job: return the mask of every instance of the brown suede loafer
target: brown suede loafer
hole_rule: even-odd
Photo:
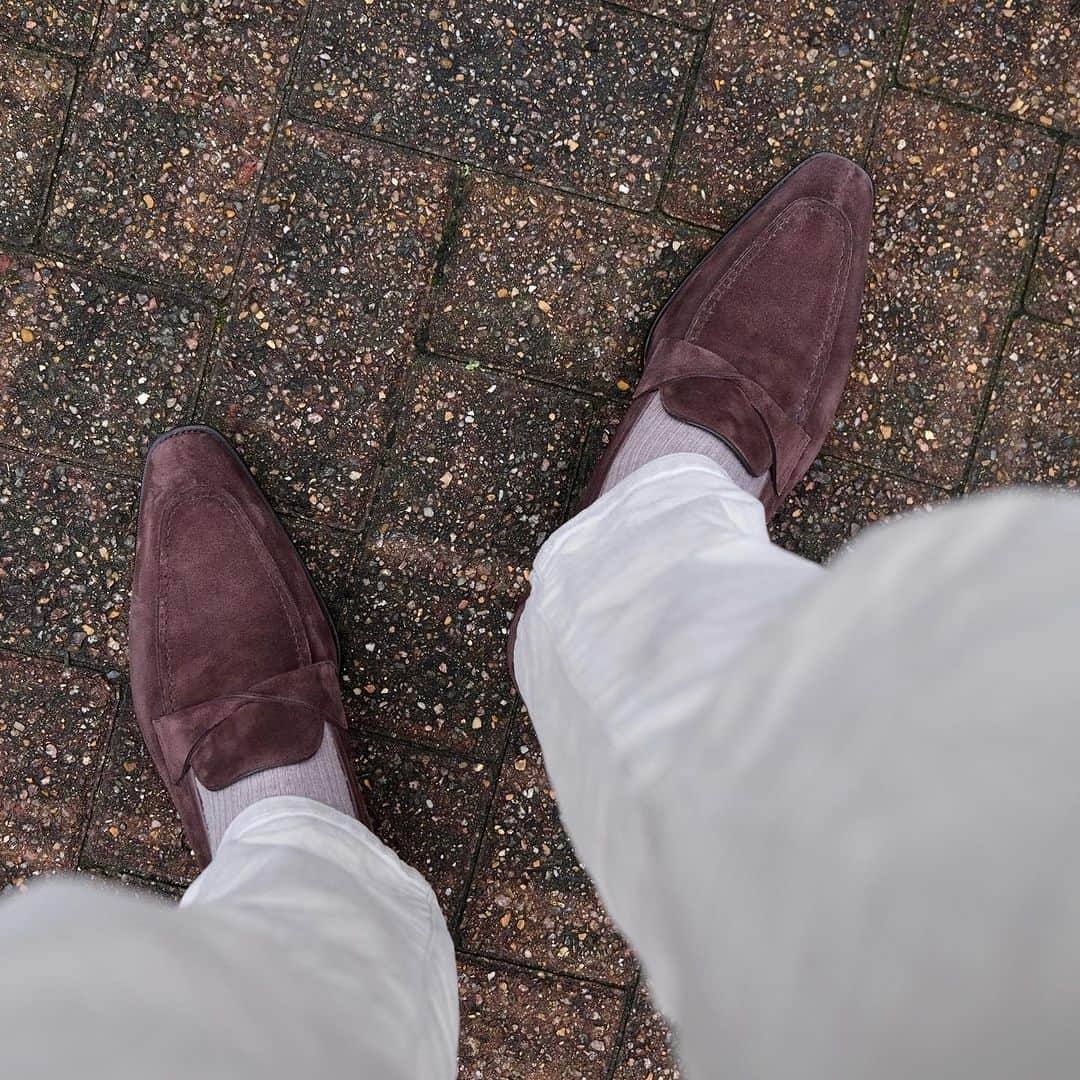
[[[873,200],[872,182],[859,166],[835,154],[821,153],[806,160],[786,176],[719,241],[674,293],[655,321],[646,345],[644,371],[628,410],[590,478],[579,505],[580,511],[597,499],[620,448],[656,393],[667,414],[713,433],[730,446],[752,476],[769,475],[761,500],[768,520],[807,471],[825,441],[850,371],[864,286]],[[511,624],[508,651],[512,669],[514,639],[522,602]]]
[[[654,393],[670,416],[713,432],[730,446],[753,476],[769,473],[769,483],[762,497],[768,519],[804,475],[825,441],[850,370],[864,285],[873,199],[871,180],[857,164],[826,152],[807,159],[775,187],[720,240],[671,297],[654,324],[646,347],[644,372],[627,413],[591,477],[580,506],[597,499],[613,459]]]
[[[337,679],[338,651],[335,632],[310,577],[281,525],[243,463],[222,436],[208,427],[178,428],[159,437],[150,448],[143,475],[130,623],[131,681],[136,716],[150,754],[178,810],[189,841],[204,866],[211,856],[194,777],[208,790],[218,790],[258,771],[307,760],[319,750],[326,730],[331,730],[359,819],[367,821],[346,744],[346,722]]]

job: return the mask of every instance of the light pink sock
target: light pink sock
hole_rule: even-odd
[[[603,494],[632,472],[655,458],[676,453],[697,453],[708,457],[717,463],[740,488],[758,497],[768,481],[768,473],[756,477],[751,475],[728,444],[708,431],[670,416],[663,407],[658,391],[652,395],[646,407],[617,453],[602,487]]]

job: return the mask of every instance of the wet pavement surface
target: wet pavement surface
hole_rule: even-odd
[[[772,528],[778,544],[825,562],[868,525],[977,490],[1019,482],[1076,488],[1080,472],[1080,41],[1074,0],[991,6],[971,0],[835,0],[831,3],[696,0],[411,2],[214,0],[186,3],[0,0],[0,581],[0,888],[65,869],[175,897],[196,869],[134,724],[127,686],[127,615],[142,454],[158,431],[189,420],[215,424],[232,439],[285,519],[339,626],[352,745],[377,831],[432,881],[460,949],[463,1076],[670,1080],[679,1070],[634,956],[606,915],[563,830],[539,745],[504,668],[506,629],[537,547],[564,519],[630,398],[650,322],[685,272],[757,198],[811,151],[830,150],[858,158],[875,179],[876,208],[861,336],[850,382],[827,447]]]

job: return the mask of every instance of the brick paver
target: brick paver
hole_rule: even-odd
[[[0,450],[0,632],[0,644],[55,656],[70,655],[108,669],[126,666],[126,631],[135,530],[137,485],[131,481],[105,477],[74,466],[31,459]]]
[[[876,184],[876,206],[861,335],[847,394],[837,417],[832,446],[862,461],[881,463],[925,481],[951,486],[961,480],[1005,322],[1024,280],[1025,258],[1033,246],[1041,200],[1046,194],[1057,147],[1043,133],[987,119],[923,97],[899,93],[887,99],[869,165]]]
[[[640,208],[654,205],[693,57],[693,39],[680,29],[590,0],[571,5],[534,0],[487,0],[429,8],[402,0],[371,5],[359,0],[330,0],[318,8],[304,54],[295,100],[297,111],[311,119],[343,124],[423,149],[527,175],[532,178]]]
[[[421,872],[432,886],[449,921],[454,919],[463,899],[480,839],[480,833],[493,787],[492,769],[483,763],[465,761],[438,753],[426,752],[381,738],[354,738],[355,757],[364,795],[377,832],[404,860]]]
[[[22,882],[31,873],[74,868],[115,705],[115,690],[101,675],[9,655],[0,655],[0,886]]]
[[[190,6],[108,0],[85,87],[76,101],[70,142],[60,162],[49,224],[48,242],[57,249],[101,259],[105,264],[216,294],[228,288],[252,205],[280,93],[297,40],[304,0],[213,0]]]
[[[445,165],[345,136],[292,123],[282,131],[271,161],[220,346],[204,416],[238,444],[275,503],[345,527],[358,527],[364,518],[396,402],[396,389],[411,354],[420,301],[431,274],[435,251],[449,210],[450,169]]]
[[[458,965],[461,1006],[460,1078],[510,1078],[528,1076],[532,1080],[603,1080],[616,1046],[618,1024],[625,1006],[625,995],[610,988],[465,956]]]
[[[1076,487],[1080,484],[1080,330],[1055,326],[1023,318],[1013,325],[997,377],[981,441],[975,456],[975,484],[982,487],[1024,483]]]
[[[709,234],[496,177],[481,176],[471,188],[434,304],[430,341],[436,349],[615,394],[626,394],[639,375],[645,335],[658,307],[713,242]]]
[[[0,441],[88,462],[137,476],[149,441],[161,431],[185,421],[192,413],[213,319],[201,305],[124,282],[104,282],[47,261],[0,255]]]
[[[87,835],[84,861],[86,865],[122,873],[126,871],[169,884],[185,886],[197,875],[198,866],[182,835],[179,819],[162,781],[154,767],[134,717],[130,697],[126,695],[120,708],[108,750],[104,769]]]
[[[30,43],[81,56],[89,51],[101,0],[0,0],[0,31]]]
[[[360,722],[375,730],[487,760],[497,759],[506,740],[510,721],[523,710],[507,676],[505,655],[508,614],[524,591],[524,567],[520,561],[496,557],[467,560],[413,538],[390,538],[372,543],[367,562],[358,567],[358,596],[341,621],[342,631],[351,647],[343,674],[348,698]]]
[[[694,0],[393,2],[220,0],[170,6],[135,0],[0,1],[0,348],[0,884],[63,868],[176,897],[197,869],[131,716],[126,629],[141,457],[156,432],[192,418],[216,424],[235,442],[280,511],[338,626],[352,744],[378,832],[433,882],[460,950],[463,1078],[673,1080],[676,1057],[633,955],[605,914],[561,824],[538,744],[505,669],[506,631],[536,548],[567,516],[627,405],[652,319],[673,288],[729,224],[811,150],[835,150],[866,161],[876,185],[876,213],[860,349],[830,443],[771,529],[777,542],[818,562],[834,557],[867,525],[980,488],[1018,481],[1077,486],[1079,311],[1077,32],[1072,0],[783,2]]]
[[[569,487],[576,468],[590,407],[574,395],[461,368],[447,362],[420,370],[404,404],[397,459],[388,473],[374,515],[370,561],[362,572],[362,600],[343,626],[354,646],[346,680],[368,721],[388,733],[486,758],[495,757],[505,741],[509,719],[521,710],[506,673],[505,644],[510,609],[523,590],[529,554],[566,514]]]
[[[671,1033],[664,1019],[654,1007],[647,987],[643,981],[639,987],[633,1009],[628,1020],[623,1049],[612,1080],[679,1080],[680,1072],[675,1059]]]
[[[539,743],[526,723],[513,732],[498,786],[462,926],[462,942],[466,948],[556,971],[599,978],[612,983],[629,984],[636,975],[635,960],[605,912],[560,823],[552,785],[544,769]]]
[[[767,0],[751,0],[745,3],[719,5],[691,107],[680,137],[673,170],[662,203],[671,214],[704,224],[727,227],[786,172],[813,151],[830,150],[856,158],[864,154],[875,110],[895,48],[896,34],[905,5],[901,0],[864,0],[830,4]]]
[[[902,66],[901,81],[1048,127],[1077,132],[1080,128],[1080,25],[1074,0],[1041,0],[1037,3],[1014,0],[990,3],[985,0],[916,0]]]
[[[840,552],[867,525],[886,520],[896,515],[931,506],[943,497],[937,489],[834,458],[821,457],[811,467],[807,475],[795,489],[771,525],[770,532],[775,543],[814,561],[823,562]]]
[[[12,244],[28,244],[33,240],[44,206],[51,171],[59,146],[69,99],[73,86],[74,68],[62,59],[26,50],[0,46],[0,143],[6,150],[0,157],[0,238]]]
[[[297,551],[308,569],[326,607],[335,623],[340,625],[349,602],[354,595],[358,556],[355,537],[349,533],[335,529],[289,514],[281,517]]]
[[[625,0],[623,5],[680,25],[699,30],[707,28],[713,5],[712,0]]]
[[[378,537],[388,539],[408,536],[452,554],[475,559],[499,554],[526,561],[561,519],[566,507],[566,492],[580,453],[584,425],[591,414],[590,403],[574,394],[479,371],[469,371],[447,361],[420,365],[404,405],[397,460],[387,475],[376,513]]]
[[[1029,283],[1026,305],[1029,311],[1051,320],[1073,324],[1080,323],[1080,144],[1074,144],[1065,151]]]

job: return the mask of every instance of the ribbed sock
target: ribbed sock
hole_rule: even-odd
[[[710,432],[672,417],[664,409],[658,392],[653,394],[646,407],[617,453],[603,485],[603,494],[625,477],[651,460],[674,453],[697,453],[708,457],[720,465],[737,486],[755,496],[759,496],[768,480],[768,473],[756,477],[751,475],[728,444]]]
[[[204,816],[211,852],[215,852],[228,825],[246,807],[262,799],[282,795],[303,796],[325,804],[351,816],[355,816],[349,786],[330,727],[325,725],[322,743],[315,755],[300,763],[268,769],[244,778],[220,790],[208,790],[195,777],[195,783]]]

